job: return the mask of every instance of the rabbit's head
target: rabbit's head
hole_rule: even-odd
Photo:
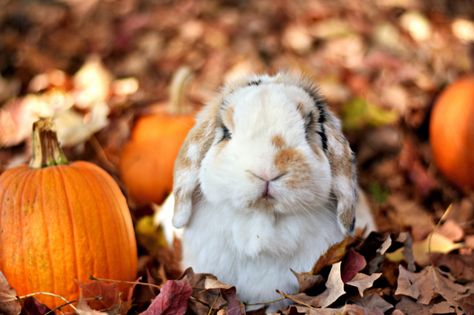
[[[308,80],[284,74],[273,76],[252,76],[224,87],[220,94],[201,111],[195,126],[188,135],[175,164],[174,192],[176,201],[175,206],[174,224],[178,227],[185,226],[191,217],[193,208],[201,198],[205,198],[219,209],[219,205],[228,205],[239,211],[267,211],[276,215],[295,214],[314,211],[321,207],[333,207],[343,231],[352,231],[354,222],[354,209],[357,199],[357,187],[353,154],[341,130],[339,122],[329,110],[317,91]]]

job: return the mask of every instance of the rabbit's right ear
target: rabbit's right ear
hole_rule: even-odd
[[[202,161],[212,144],[214,139],[218,112],[222,100],[220,98],[210,103],[199,113],[195,126],[191,129],[186,138],[175,161],[173,191],[175,202],[173,221],[173,225],[177,228],[184,227],[188,223],[192,213],[193,203],[193,199],[200,194],[199,172]]]

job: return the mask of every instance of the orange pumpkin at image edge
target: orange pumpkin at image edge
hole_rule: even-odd
[[[187,134],[195,122],[194,115],[183,109],[183,97],[185,86],[191,75],[191,71],[183,67],[177,71],[173,78],[170,88],[170,100],[167,108],[159,112],[140,117],[133,128],[130,140],[126,144],[121,152],[119,165],[120,175],[132,199],[138,204],[161,203],[172,190],[174,162],[185,139]]]
[[[33,143],[33,156],[29,167],[25,165],[6,170],[0,177],[0,270],[19,296],[35,292],[49,292],[62,296],[70,301],[77,299],[79,293],[78,282],[87,281],[90,276],[119,280],[135,280],[137,265],[137,251],[132,221],[126,201],[118,186],[106,172],[92,163],[81,161],[69,163],[63,154],[49,120],[41,120],[34,124]],[[44,295],[36,295],[37,299],[52,309],[65,303],[61,299]],[[127,286],[123,284],[124,294]]]
[[[441,94],[435,103],[430,120],[430,141],[436,165],[447,178],[456,184],[459,188],[474,188],[474,76],[469,76],[457,80],[449,85]]]

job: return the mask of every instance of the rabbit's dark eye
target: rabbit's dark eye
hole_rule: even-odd
[[[232,136],[232,135],[228,128],[224,125],[222,125],[222,137],[220,141],[226,140],[230,140]]]

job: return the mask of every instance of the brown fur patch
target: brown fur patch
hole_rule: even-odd
[[[354,218],[354,210],[351,206],[351,208],[339,214],[339,220],[346,229],[349,229],[351,225]]]
[[[276,155],[274,161],[275,166],[281,171],[287,171],[290,166],[296,162],[297,162],[302,159],[301,154],[297,151],[294,149],[289,149],[284,149],[279,151]]]
[[[298,103],[297,108],[297,109],[300,113],[302,118],[303,116],[303,119],[306,115],[305,116],[304,104],[302,103]]]
[[[281,149],[286,145],[285,141],[281,135],[276,135],[272,137],[272,144],[275,148],[280,149]]]
[[[191,167],[192,165],[192,161],[188,157],[182,156],[178,156],[177,160],[176,161],[178,167],[182,169],[187,169]]]
[[[288,148],[279,151],[274,158],[274,162],[277,169],[281,172],[289,172],[289,176],[286,176],[285,182],[288,187],[294,189],[305,185],[305,183],[309,180],[311,176],[310,172],[310,168],[306,160],[302,154],[297,150]]]
[[[233,118],[234,108],[232,107],[230,107],[226,109],[223,116],[223,121],[226,126],[231,129],[234,129],[234,122]]]

